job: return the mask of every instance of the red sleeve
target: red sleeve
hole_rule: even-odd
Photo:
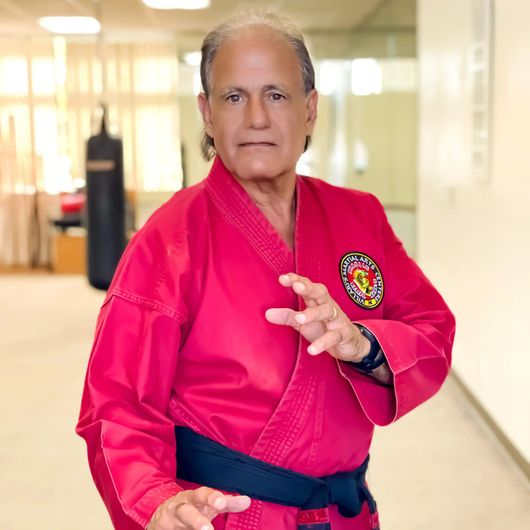
[[[137,530],[146,526],[158,505],[181,490],[175,482],[176,472],[174,427],[166,413],[175,371],[180,339],[181,320],[174,310],[159,303],[122,291],[111,293],[100,311],[95,340],[88,367],[77,433],[86,440],[90,467],[94,480],[111,516],[115,528],[119,530]]]
[[[379,341],[393,375],[393,387],[386,387],[375,382],[373,378],[359,373],[353,366],[340,362],[340,371],[350,382],[370,420],[377,425],[386,425],[396,420],[431,397],[439,390],[449,371],[455,328],[455,319],[443,299],[413,260],[407,254],[388,222],[381,204],[374,197],[376,213],[373,217],[381,220],[381,236],[384,247],[384,283],[385,287],[383,319],[364,319],[356,322],[370,330]]]

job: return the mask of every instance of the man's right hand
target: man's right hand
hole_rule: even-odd
[[[242,512],[250,506],[250,498],[246,496],[225,495],[219,491],[206,487],[201,487],[195,490],[185,490],[170,498],[160,505],[155,512],[146,530],[213,530],[212,519],[221,513],[227,512],[231,513]]]

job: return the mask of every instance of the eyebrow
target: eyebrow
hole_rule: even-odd
[[[289,89],[286,85],[280,84],[271,84],[269,85],[265,85],[264,90],[265,91],[276,90],[278,90],[289,93]]]
[[[238,86],[229,86],[220,91],[220,95],[225,96],[231,93],[235,92],[247,94],[250,91],[246,88]],[[269,84],[262,87],[262,92],[267,92],[273,90],[278,90],[287,93],[291,92],[287,86],[288,85],[280,84]]]
[[[220,95],[223,96],[227,95],[233,92],[241,92],[246,93],[246,89],[242,88],[244,87],[232,86],[230,86],[225,88],[220,91]]]

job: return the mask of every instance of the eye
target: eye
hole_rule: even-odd
[[[228,101],[232,103],[237,103],[241,101],[241,96],[238,94],[231,94],[226,98],[227,100]]]
[[[270,96],[273,101],[279,101],[286,98],[281,94],[276,92],[275,92],[270,95],[272,96]]]

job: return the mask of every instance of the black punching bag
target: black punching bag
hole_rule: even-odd
[[[98,135],[90,137],[87,143],[86,180],[87,246],[87,269],[89,282],[93,287],[104,290],[108,288],[126,244],[125,223],[125,197],[123,171],[123,151],[121,139],[110,137],[106,128],[106,114],[104,106],[101,131]]]

